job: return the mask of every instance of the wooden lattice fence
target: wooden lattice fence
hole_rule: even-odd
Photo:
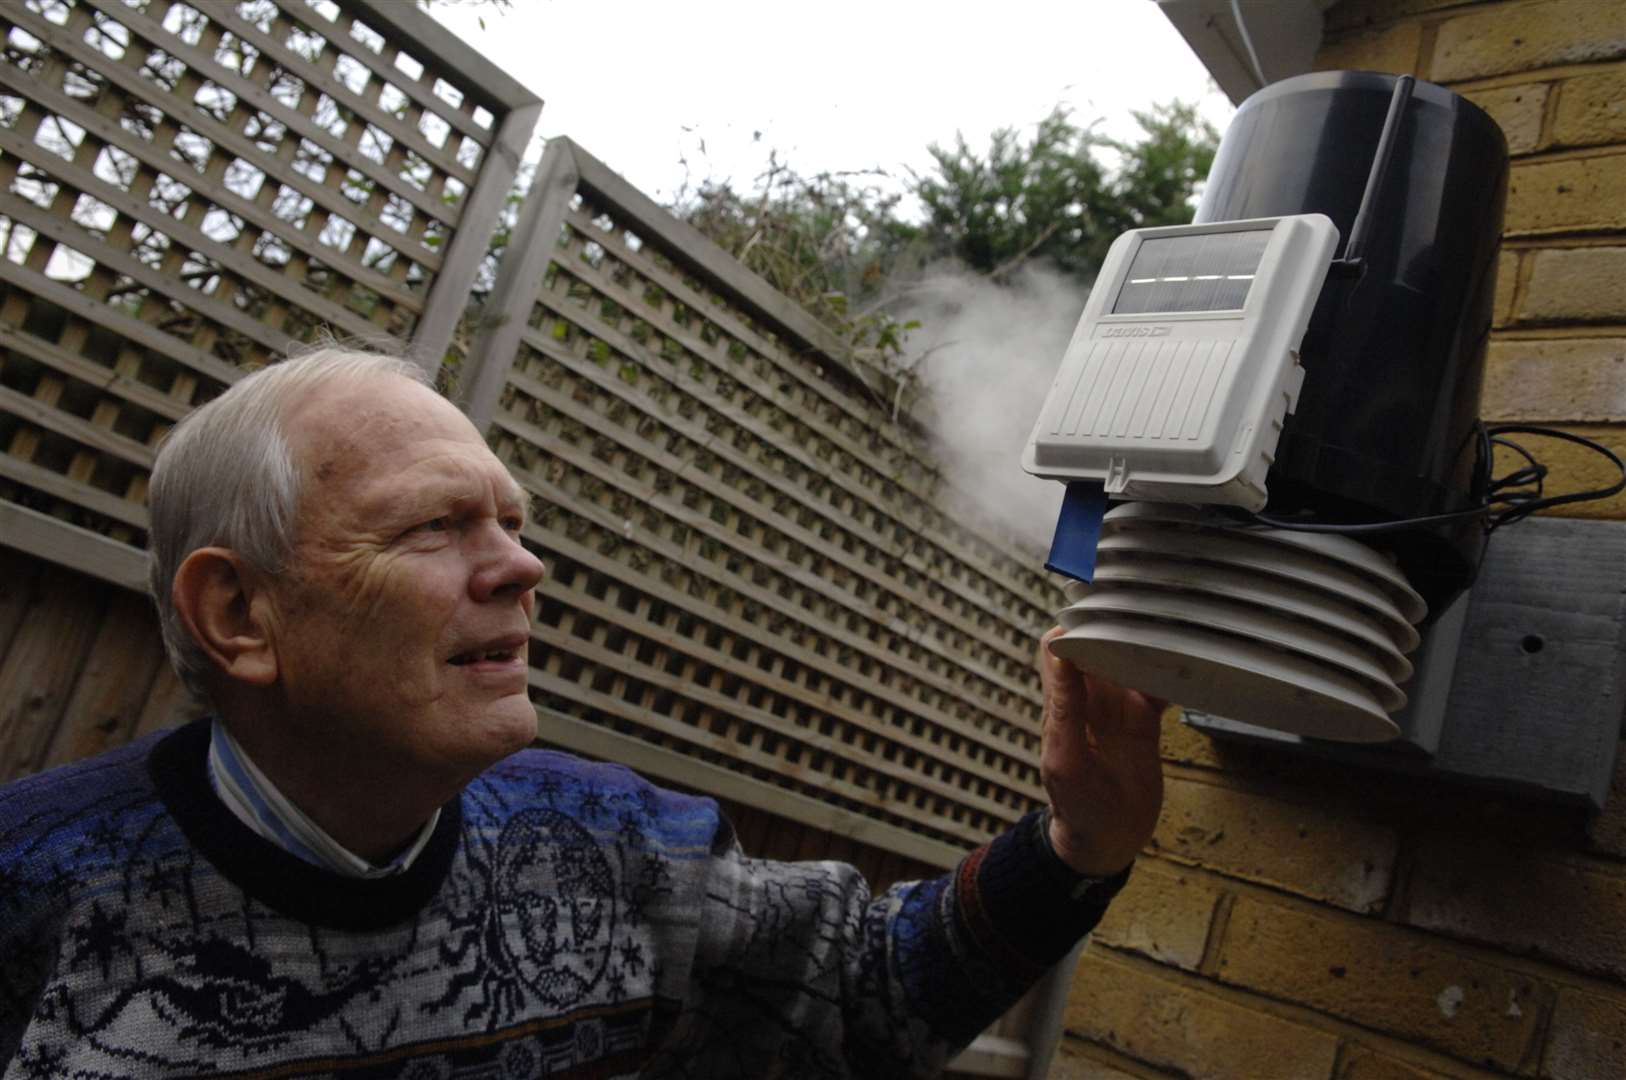
[[[1057,604],[1035,562],[996,545],[941,511],[927,447],[899,422],[818,325],[774,295],[754,305],[742,267],[645,199],[581,149],[562,138],[551,143],[501,274],[463,397],[499,454],[539,501],[531,536],[550,559],[553,582],[537,623],[538,659],[532,680],[540,704],[579,720],[543,728],[547,737],[596,751],[607,729],[646,743],[645,767],[681,779],[694,759],[750,779],[746,800],[783,805],[787,793],[807,799],[822,820],[862,821],[886,846],[941,865],[1005,828],[1041,799],[1037,769],[1039,694],[1032,663],[1034,644]]]
[[[537,502],[528,536],[551,570],[534,628],[532,684],[542,739],[720,798],[754,854],[850,859],[882,884],[947,866],[1038,804],[1038,691],[1032,650],[1059,599],[1030,558],[943,510],[928,447],[889,412],[893,394],[811,318],[567,140],[551,142],[499,270],[487,249],[540,103],[409,5],[388,0],[249,0],[187,4],[152,0],[14,0],[0,13],[0,675],[0,779],[75,758],[174,720],[185,707],[143,601],[146,481],[157,443],[176,421],[243,373],[318,333],[409,340],[414,358],[442,376]],[[1053,1037],[1065,970],[957,1063],[976,1075],[1041,1075]],[[477,342],[457,340],[471,289],[485,295]]]
[[[0,480],[0,512],[14,529],[52,532],[51,521],[20,520],[22,507],[114,540],[106,557],[134,556],[145,540],[144,491],[155,445],[173,422],[254,366],[321,332],[412,340],[415,355],[437,367],[461,315],[541,103],[405,3],[203,3],[19,0],[0,6],[5,55],[0,65]],[[127,581],[141,560],[125,557],[114,577]]]

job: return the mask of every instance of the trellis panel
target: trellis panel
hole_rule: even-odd
[[[708,242],[673,220],[566,139],[551,143],[500,275],[464,399],[500,456],[537,500],[527,537],[547,556],[551,577],[534,629],[532,691],[545,712],[543,736],[574,747],[591,725],[646,744],[657,769],[680,781],[687,761],[754,781],[737,799],[768,807],[786,792],[870,827],[940,866],[1002,830],[1043,798],[1037,770],[1040,699],[1032,653],[1059,600],[1041,573],[937,508],[938,481],[921,438],[889,415],[875,375],[848,369],[827,334]]]
[[[145,491],[155,445],[173,423],[250,369],[323,332],[351,338],[410,341],[414,357],[436,371],[464,308],[541,103],[408,4],[283,0],[188,4],[157,0],[20,0],[0,6],[0,65],[0,504],[28,511],[25,547],[51,558],[58,545],[79,555],[97,548],[44,522],[68,522],[110,538],[139,558],[146,528]],[[116,555],[89,570],[122,583],[130,577],[125,559]]]
[[[841,361],[842,349],[819,324],[564,139],[551,146],[500,276],[487,267],[486,247],[541,104],[408,3],[391,0],[12,0],[0,15],[0,543],[136,591],[145,575],[146,484],[156,444],[175,422],[239,377],[320,331],[410,339],[417,359],[438,372],[475,280],[493,284],[484,339],[462,376],[461,399],[539,503],[527,538],[547,552],[553,579],[536,621],[531,680],[545,738],[747,806],[753,849],[794,858],[885,850],[894,870],[946,865],[1038,804],[1038,704],[1032,647],[1060,600],[1027,561],[937,508],[938,480],[917,434],[892,422],[885,378]],[[51,587],[22,599],[0,579],[0,685],[31,687],[0,720],[0,775],[14,775],[92,752],[178,715],[187,707],[137,598],[96,591],[54,567]],[[1014,1076],[1042,1061],[999,1038],[982,1041],[977,1072]],[[34,565],[5,552],[0,568],[37,576]]]

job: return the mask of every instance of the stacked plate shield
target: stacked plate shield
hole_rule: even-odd
[[[1415,626],[1426,614],[1426,604],[1388,560],[1369,547],[1345,537],[1231,524],[1203,510],[1170,504],[1126,503],[1109,512],[1102,530],[1094,582],[1069,588],[1070,605],[1058,617],[1067,632],[1052,643],[1052,651],[1089,671],[1196,710],[1312,737],[1363,742],[1392,739],[1399,730],[1389,716],[1407,700],[1399,687],[1413,672],[1406,655],[1420,642]]]

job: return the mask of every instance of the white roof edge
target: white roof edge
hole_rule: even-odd
[[[1164,16],[1168,18],[1234,105],[1265,85],[1311,70],[1323,36],[1322,12],[1336,0],[1241,0],[1233,5],[1232,0],[1155,0]],[[1259,62],[1257,73],[1245,40],[1250,42]],[[1239,30],[1236,14],[1239,8],[1243,27]]]

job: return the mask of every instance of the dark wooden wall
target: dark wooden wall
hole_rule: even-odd
[[[152,604],[142,596],[0,546],[0,782],[92,755],[188,717],[193,707],[164,657]]]

